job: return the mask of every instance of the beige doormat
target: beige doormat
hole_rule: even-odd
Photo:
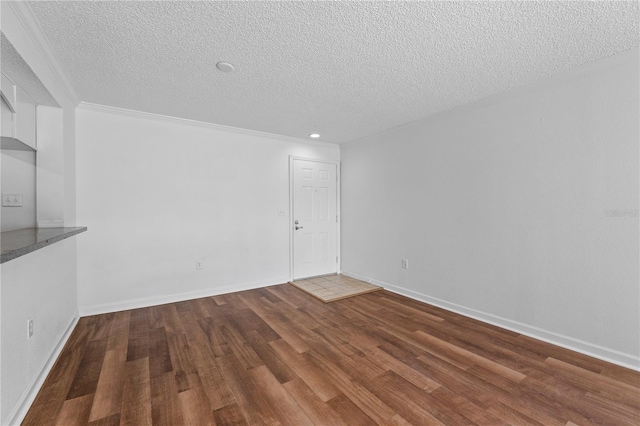
[[[311,278],[292,282],[290,284],[326,303],[332,302],[354,296],[380,290],[384,288],[341,275],[330,275],[328,276]]]

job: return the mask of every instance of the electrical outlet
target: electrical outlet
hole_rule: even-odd
[[[5,207],[21,207],[23,204],[23,194],[21,193],[2,193],[2,206]]]
[[[402,267],[403,269],[407,269],[409,268],[408,259],[402,259]]]
[[[196,263],[196,270],[202,270],[204,266],[204,262],[201,260],[197,260]]]
[[[28,339],[29,339],[33,336],[34,330],[33,321],[30,317],[28,320]]]
[[[278,216],[280,217],[284,217],[285,215],[285,209],[278,209]]]

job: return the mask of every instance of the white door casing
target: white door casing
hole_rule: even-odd
[[[337,165],[309,160],[292,159],[292,213],[293,253],[293,280],[315,276],[336,273],[338,269],[338,238]]]

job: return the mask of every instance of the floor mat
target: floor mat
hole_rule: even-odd
[[[326,303],[335,301],[358,295],[380,290],[383,288],[349,277],[341,275],[330,275],[328,276],[311,278],[292,282],[290,284]]]

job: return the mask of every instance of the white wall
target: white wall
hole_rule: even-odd
[[[77,158],[77,221],[91,230],[78,241],[78,294],[81,313],[110,311],[284,282],[289,279],[289,217],[278,217],[278,208],[289,209],[289,155],[339,162],[339,146],[327,144],[299,143],[254,132],[232,131],[174,120],[81,104],[76,115]],[[196,260],[204,260],[204,269],[196,271]]]
[[[343,271],[359,277],[370,278],[405,294],[626,365],[640,368],[639,224],[639,90],[638,49],[468,108],[343,146],[342,155]],[[609,217],[610,210],[620,210],[626,217]],[[409,270],[401,270],[401,258],[409,259]]]
[[[1,319],[2,353],[1,374],[2,380],[1,397],[2,413],[1,424],[18,424],[22,418],[56,356],[58,347],[77,314],[76,284],[74,279],[75,273],[75,263],[67,260],[75,256],[76,246],[76,236],[62,241],[0,265],[0,272],[2,276],[1,299]],[[32,317],[34,324],[34,334],[31,339],[27,339],[27,319]]]
[[[0,321],[1,325],[0,352],[0,424],[19,424],[50,368],[60,348],[57,344],[67,331],[70,323],[77,315],[76,260],[76,240],[82,238],[86,233],[5,263],[0,268]],[[37,160],[38,166],[58,175],[62,174],[65,179],[56,179],[54,185],[36,189],[38,196],[46,196],[51,203],[45,211],[53,212],[57,223],[63,220],[65,225],[73,225],[75,219],[74,134],[75,96],[51,54],[40,30],[35,25],[27,5],[22,2],[0,2],[2,31],[57,102],[63,109],[63,140],[57,139],[56,155],[44,155]],[[27,341],[26,326],[29,315],[34,319],[35,336]],[[48,150],[40,142],[38,148]]]
[[[2,211],[2,217],[1,230],[2,232],[24,228],[35,227],[36,221],[36,152],[7,150],[2,150],[0,154],[1,172],[1,189],[2,193],[21,193],[23,196],[23,203],[22,207],[1,207]]]
[[[37,223],[39,227],[58,227],[64,225],[64,148],[63,109],[45,106],[37,106],[37,127],[38,141],[37,164]]]
[[[62,148],[63,156],[62,160],[64,165],[63,172],[63,207],[62,212],[65,226],[76,226],[76,134],[75,122],[76,112],[75,108],[65,108],[63,111],[63,144]]]

